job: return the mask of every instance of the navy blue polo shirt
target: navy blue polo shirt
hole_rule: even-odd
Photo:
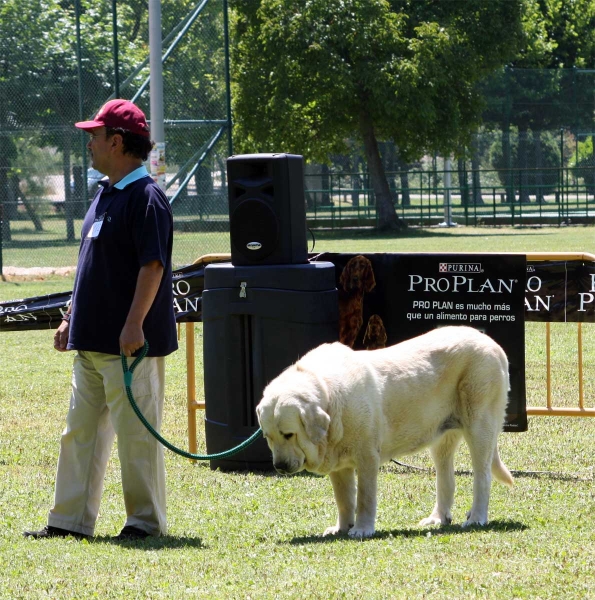
[[[173,219],[170,205],[164,193],[148,174],[143,165],[112,186],[103,180],[83,221],[78,263],[73,291],[68,349],[99,352],[120,355],[119,337],[125,323],[135,292],[140,267],[154,260],[159,260],[164,267],[163,276],[155,299],[143,323],[144,336],[149,343],[149,356],[166,356],[177,349],[177,341],[173,303],[172,274]]]

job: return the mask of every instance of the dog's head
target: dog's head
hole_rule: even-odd
[[[321,408],[318,395],[320,391],[312,380],[313,375],[300,372],[299,367],[293,366],[271,382],[264,391],[262,399],[256,408],[257,416],[265,438],[273,455],[273,464],[278,473],[291,474],[304,470],[315,470],[322,460],[326,446],[326,440],[331,421],[329,414]]]
[[[363,341],[364,346],[369,349],[384,348],[387,340],[387,334],[382,320],[380,316],[375,314],[370,316],[367,326]]]
[[[371,292],[376,284],[371,261],[362,255],[358,255],[350,259],[345,266],[340,277],[340,285],[347,293],[355,290],[360,290],[363,292]]]

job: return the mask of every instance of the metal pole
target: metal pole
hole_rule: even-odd
[[[457,225],[452,220],[451,191],[452,180],[451,175],[451,170],[452,168],[450,155],[449,157],[445,158],[444,165],[445,170],[444,177],[444,222],[440,223],[439,227],[453,227]]]
[[[113,42],[114,70],[114,98],[120,98],[119,73],[119,56],[118,43],[117,20],[117,0],[112,0],[112,20]]]
[[[230,74],[229,39],[228,1],[228,0],[224,0],[223,3],[224,18],[225,70],[226,96],[227,122],[227,132],[228,154],[230,157],[233,153],[232,130],[231,97]]]
[[[83,78],[81,48],[80,12],[80,0],[75,0],[76,31],[77,51],[77,65],[79,108],[79,120],[85,121],[83,97]],[[84,200],[83,198],[85,213],[87,209],[88,193],[87,166],[87,160],[86,137],[85,132],[80,130],[79,136],[81,141],[81,145],[83,172],[83,188]]]
[[[151,76],[150,85],[150,114],[151,136],[156,145],[151,153],[151,174],[153,178],[165,192],[166,179],[164,119],[163,92],[162,47],[161,16],[161,0],[149,0],[149,27],[150,67]]]

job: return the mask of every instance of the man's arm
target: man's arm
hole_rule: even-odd
[[[67,320],[63,320],[54,335],[54,349],[61,352],[66,352],[69,335],[69,323]]]
[[[159,260],[154,260],[141,267],[137,280],[134,297],[124,326],[121,333],[119,340],[121,352],[128,357],[144,345],[145,338],[142,327],[144,320],[152,305],[158,290],[163,274],[164,268],[162,264]]]

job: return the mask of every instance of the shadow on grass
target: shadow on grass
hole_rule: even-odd
[[[471,526],[463,528],[459,525],[449,525],[438,527],[400,529],[376,531],[372,537],[363,539],[354,539],[352,540],[358,542],[370,540],[404,538],[426,538],[476,533],[489,532],[507,533],[517,531],[524,531],[530,528],[526,525],[518,521],[502,520],[490,521],[486,526]],[[345,534],[333,536],[310,536],[296,537],[286,542],[280,542],[280,544],[298,545],[311,543],[318,544],[332,543],[338,541],[351,540],[352,538]]]
[[[594,481],[593,474],[586,476],[583,474],[548,471],[536,471],[512,470],[510,471],[514,478],[542,479],[572,482]],[[390,461],[399,467],[385,470],[389,473],[400,474],[415,472],[419,472],[431,475],[435,475],[435,471],[433,467],[428,468],[405,464],[394,460]],[[456,470],[454,475],[473,477],[473,472],[468,470]]]
[[[112,537],[106,536],[99,536],[92,539],[89,543],[101,543],[119,546],[126,548],[133,548],[141,550],[180,549],[191,548],[202,549],[206,548],[199,537],[178,537],[165,535],[167,536],[152,537],[152,536],[142,539],[118,540]]]

